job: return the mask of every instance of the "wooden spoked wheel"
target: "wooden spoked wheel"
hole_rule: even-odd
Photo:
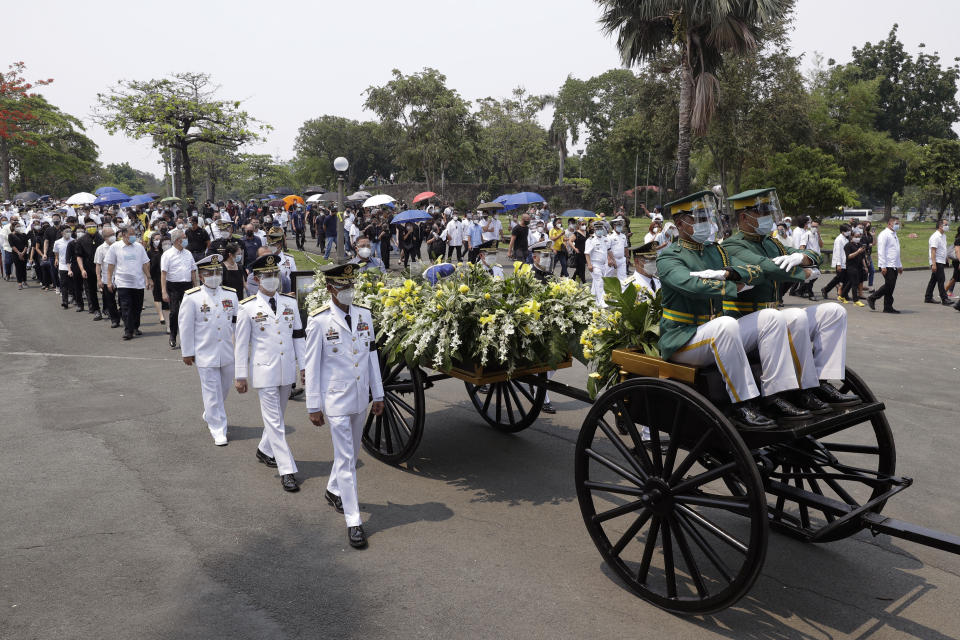
[[[704,397],[680,383],[652,378],[636,378],[617,385],[597,399],[582,426],[576,447],[575,480],[584,523],[605,561],[635,594],[668,611],[684,614],[705,614],[731,606],[749,590],[762,568],[768,540],[766,502],[761,479],[751,454],[730,422]]]
[[[502,432],[516,433],[532,425],[539,415],[547,392],[546,387],[533,384],[526,381],[509,380],[480,386],[465,381],[465,387],[474,407],[489,425]]]
[[[893,435],[883,411],[874,414],[866,421],[820,439],[810,436],[772,448],[764,456],[767,463],[763,473],[770,487],[773,483],[785,484],[835,503],[842,508],[857,507],[886,492],[890,486],[881,479],[895,474],[896,453]],[[819,529],[832,523],[838,516],[837,511],[792,500],[781,491],[774,491],[769,497],[768,511],[772,528],[800,539],[810,539]],[[855,393],[866,402],[876,402],[876,397],[859,376],[848,367],[841,391]],[[854,518],[829,531],[827,535],[815,538],[817,542],[828,542],[848,537],[863,529],[860,518]],[[877,514],[883,509],[885,502],[881,501],[867,510]]]
[[[368,413],[363,431],[362,442],[366,451],[379,460],[391,464],[398,464],[407,460],[418,447],[423,435],[425,416],[425,404],[424,393],[425,377],[422,371],[417,367],[410,368],[405,362],[387,364],[381,354],[381,371],[384,393],[384,410],[381,416],[375,416],[372,412]]]

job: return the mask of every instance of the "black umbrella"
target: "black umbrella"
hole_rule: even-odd
[[[334,192],[326,192],[320,196],[318,201],[323,202],[336,202],[338,199],[338,193]]]
[[[318,186],[308,186],[302,191],[302,195],[307,196],[318,194],[323,194],[327,192],[325,188]]]
[[[13,198],[14,201],[32,202],[37,201],[41,196],[35,192],[22,192],[17,194]]]
[[[271,191],[272,194],[284,196],[291,195],[295,194],[294,190],[288,187],[279,187],[272,190]]]
[[[248,200],[264,200],[269,198],[270,197],[266,194],[256,194],[249,197]]]

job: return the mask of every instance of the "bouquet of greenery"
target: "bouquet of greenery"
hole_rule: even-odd
[[[659,356],[659,323],[662,309],[661,302],[661,289],[654,293],[643,289],[644,297],[640,296],[641,291],[632,283],[623,290],[618,278],[606,277],[604,281],[606,308],[593,310],[590,323],[581,334],[580,343],[582,360],[594,371],[588,376],[588,391],[592,397],[618,380],[620,367],[611,361],[611,354],[614,349],[636,349],[648,355]]]
[[[474,363],[487,367],[502,368],[509,372],[530,364],[556,365],[569,355],[590,321],[593,301],[588,288],[571,280],[542,284],[535,279],[530,266],[516,262],[511,278],[494,278],[477,264],[461,264],[454,274],[432,286],[427,282],[369,271],[362,273],[357,284],[356,303],[370,308],[384,352],[391,361],[405,360],[409,363],[440,370],[449,370],[456,365],[472,368]],[[314,309],[328,300],[322,278],[318,278],[317,288],[308,298],[308,308]]]

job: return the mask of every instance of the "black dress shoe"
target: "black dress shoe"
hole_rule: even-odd
[[[764,412],[767,416],[779,422],[800,421],[811,418],[812,414],[808,411],[797,407],[783,397],[777,395],[764,399],[761,405]]]
[[[850,393],[842,393],[832,385],[822,380],[819,387],[814,390],[814,393],[823,401],[835,408],[854,406],[859,404],[863,401],[857,395]]]
[[[776,423],[772,420],[758,411],[752,403],[748,402],[742,402],[731,405],[729,411],[729,415],[737,427],[746,430],[760,430],[769,429],[775,427]]]
[[[137,328],[134,332],[134,335],[139,336],[143,335],[142,334],[142,331],[138,329]]]
[[[170,340],[169,343],[170,348],[173,350],[177,349],[177,345],[175,341],[174,340]]]
[[[271,457],[264,453],[258,448],[256,454],[256,459],[270,468],[276,468],[277,464],[275,458]]]
[[[302,394],[303,394],[304,390],[302,388],[298,388],[294,387],[296,388],[292,388],[289,395],[289,399],[293,399]]]
[[[85,310],[84,307],[80,306],[78,307],[77,307],[75,311],[78,312],[82,312]]]
[[[130,340],[134,337],[132,335],[128,333],[124,333],[122,337],[123,340]]]
[[[93,320],[95,321],[99,321],[103,319],[102,313],[98,311],[98,312],[95,313]]]
[[[340,496],[333,494],[328,490],[326,490],[324,495],[327,501],[338,513],[343,514],[342,500],[341,500]]]
[[[942,305],[947,306],[952,306],[954,303],[948,299],[942,299],[941,302]]]
[[[900,311],[895,309],[895,308],[890,307],[888,308],[884,308],[882,312],[885,313],[898,314],[902,313]],[[960,310],[960,307],[958,307],[958,310]]]
[[[824,300],[829,299],[828,292],[827,288],[822,288],[821,291],[821,295]]]
[[[367,547],[367,541],[365,533],[361,525],[348,527],[348,539],[350,546],[359,549]]]
[[[69,305],[65,303],[61,303],[61,307],[64,309],[68,309],[69,307]]]
[[[872,296],[868,296],[867,299],[867,303],[871,309],[875,311],[876,309],[875,305],[876,301],[876,298]]]
[[[820,415],[832,412],[832,408],[826,403],[819,399],[812,390],[799,390],[793,394],[792,402],[797,408],[808,411],[811,413]]]
[[[553,407],[551,403],[544,403],[542,407],[542,411],[547,414],[555,414],[556,412],[555,408]]]
[[[924,303],[937,304],[935,303],[937,302],[932,299],[926,299],[925,298]]]
[[[300,490],[295,477],[293,473],[287,474],[281,476],[281,483],[284,490],[288,492],[296,492]]]

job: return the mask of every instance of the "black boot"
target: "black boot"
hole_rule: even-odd
[[[811,418],[812,414],[808,411],[795,406],[780,394],[763,399],[761,404],[762,410],[770,417],[779,422],[802,421]]]
[[[776,426],[775,422],[760,412],[751,401],[736,403],[731,405],[728,414],[733,421],[736,427],[745,430],[763,430],[772,428]]]
[[[821,381],[819,387],[813,391],[819,399],[836,408],[855,406],[863,402],[857,395],[850,393],[842,393],[832,385],[825,381]]]
[[[793,404],[798,408],[817,415],[827,414],[832,412],[831,406],[824,402],[815,395],[812,389],[803,389],[794,392],[791,399]]]

